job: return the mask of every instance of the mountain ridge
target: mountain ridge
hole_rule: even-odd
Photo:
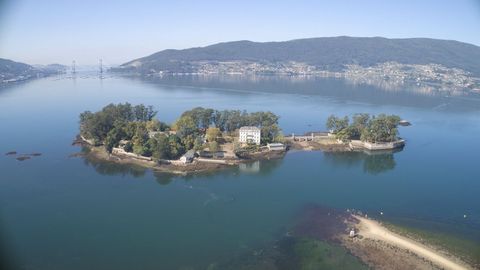
[[[18,62],[8,59],[0,58],[0,84],[12,82],[23,81],[33,78],[38,77],[48,76],[65,72],[66,67],[62,65],[57,64],[45,65],[40,65],[34,66],[20,62]]]
[[[337,37],[326,37],[299,39],[284,41],[257,42],[245,40],[234,41],[218,43],[202,47],[197,47],[179,50],[171,49],[164,50],[124,63],[120,68],[134,70],[141,73],[147,73],[151,71],[184,72],[192,71],[188,64],[197,61],[231,61],[282,62],[291,61],[305,63],[321,69],[332,71],[342,71],[347,65],[356,64],[363,66],[372,66],[376,64],[388,62],[396,62],[404,64],[439,64],[449,68],[458,68],[469,72],[476,76],[480,76],[480,47],[470,44],[453,40],[448,40],[425,38],[406,38],[392,39],[381,37],[356,37],[341,36]]]

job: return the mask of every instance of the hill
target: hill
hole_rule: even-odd
[[[275,63],[296,62],[305,64],[321,70],[332,71],[342,71],[349,65],[358,65],[362,67],[367,67],[388,62],[396,62],[402,64],[424,65],[433,64],[438,64],[448,68],[457,68],[469,72],[475,76],[480,76],[480,47],[470,44],[449,40],[443,40],[423,38],[391,39],[379,37],[330,37],[303,39],[279,42],[262,42],[238,41],[214,44],[209,46],[179,50],[168,49],[131,61],[120,66],[120,70],[126,70],[138,72],[143,74],[155,72],[199,72],[199,62],[213,62],[242,61],[264,63]]]
[[[56,64],[43,66],[37,66],[35,67],[24,63],[16,62],[11,60],[5,59],[0,58],[0,84],[5,83],[21,81],[27,80],[32,78],[41,77],[57,74],[65,72],[65,66],[60,65]]]

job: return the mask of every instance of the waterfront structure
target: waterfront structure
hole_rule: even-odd
[[[359,140],[351,140],[349,143],[349,147],[352,149],[356,149],[377,150],[375,151],[384,150],[391,150],[404,147],[406,141],[402,139],[398,139],[398,140],[391,142],[377,142],[375,143],[371,142],[367,142]]]
[[[261,132],[259,128],[254,126],[244,126],[239,129],[239,141],[240,143],[244,143],[255,144],[260,145],[261,137]]]
[[[180,156],[180,161],[185,164],[188,163],[189,163],[193,162],[194,156],[195,158],[195,151],[192,149],[188,151],[181,157]]]
[[[285,148],[284,144],[280,143],[271,143],[267,144],[267,146],[270,151],[281,151],[285,150]]]

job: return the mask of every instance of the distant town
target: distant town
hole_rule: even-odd
[[[323,70],[311,65],[304,63],[291,61],[287,62],[277,62],[235,61],[192,61],[194,62],[183,63],[185,72],[172,72],[168,70],[150,70],[149,75],[160,76],[169,74],[182,75],[273,75],[300,76],[311,76],[339,78],[343,78],[352,83],[379,86],[389,89],[393,89],[401,86],[410,85],[424,89],[425,92],[434,91],[440,91],[453,93],[467,91],[480,92],[480,78],[475,77],[470,73],[461,69],[455,68],[448,68],[439,64],[429,64],[425,65],[415,64],[403,64],[396,62],[387,62],[367,67],[354,64],[346,65],[345,69],[341,71],[333,71]]]

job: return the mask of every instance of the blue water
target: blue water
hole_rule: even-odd
[[[451,234],[467,236],[480,244],[480,169],[478,165],[480,124],[480,101],[474,97],[445,97],[440,95],[426,96],[422,94],[390,92],[368,86],[353,86],[338,80],[325,79],[312,82],[244,81],[201,81],[178,79],[155,81],[110,77],[102,80],[84,75],[76,78],[46,78],[0,89],[0,234],[4,248],[17,266],[27,269],[204,269],[209,265],[264,245],[286,232],[301,207],[313,203],[341,209],[357,209],[372,215],[384,212],[384,219],[403,220],[414,226],[434,227]],[[215,173],[184,177],[157,175],[145,170],[68,157],[81,149],[70,144],[78,132],[78,115],[85,110],[97,110],[108,104],[128,101],[133,104],[142,103],[154,106],[161,121],[172,122],[185,110],[198,106],[221,109],[269,110],[281,116],[280,124],[286,134],[324,129],[325,119],[331,114],[343,115],[360,112],[397,114],[412,122],[413,126],[400,128],[401,136],[408,141],[403,151],[376,156],[361,154],[337,154],[318,152],[289,152],[283,160],[262,161],[258,172],[247,172],[234,168]],[[24,153],[39,152],[43,155],[21,162],[3,154],[9,151]]]

